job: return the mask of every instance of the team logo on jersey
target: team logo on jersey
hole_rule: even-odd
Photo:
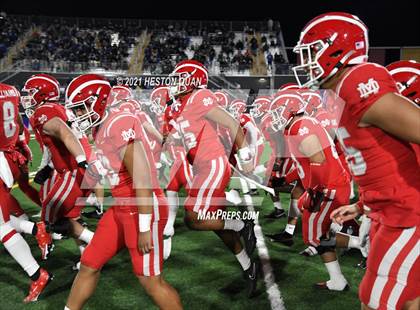
[[[330,123],[331,123],[329,119],[324,119],[326,120],[322,120],[321,123],[322,127],[324,127],[324,128],[330,125]]]
[[[213,104],[213,99],[211,97],[207,97],[203,99],[203,103],[205,107],[206,105],[206,107]]]
[[[40,124],[44,124],[48,119],[48,117],[44,114],[42,114],[38,119],[38,120]]]
[[[378,93],[379,89],[379,85],[377,81],[372,78],[370,78],[367,83],[359,83],[357,90],[360,92],[360,98],[364,98],[364,99],[370,96],[370,95]]]
[[[302,136],[309,133],[309,129],[306,127],[301,127],[303,128],[299,128],[298,133],[301,137]]]
[[[121,133],[123,140],[127,142],[130,140],[135,139],[135,131],[131,128],[127,129],[129,130],[123,130]]]

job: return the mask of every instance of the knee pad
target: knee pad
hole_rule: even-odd
[[[51,231],[56,233],[58,234],[62,234],[63,236],[67,236],[70,234],[71,226],[70,220],[67,218],[63,218],[61,219],[60,219],[53,224],[49,224],[49,227]]]

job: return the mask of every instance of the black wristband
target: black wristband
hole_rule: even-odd
[[[89,168],[88,167],[88,165],[87,161],[82,161],[78,163],[78,167],[85,169]]]

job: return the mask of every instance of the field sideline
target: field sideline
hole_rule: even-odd
[[[214,233],[189,231],[183,223],[183,209],[180,208],[175,228],[176,230],[171,258],[165,263],[164,277],[179,291],[185,309],[270,309],[270,304],[263,279],[259,281],[258,295],[252,299],[245,298],[244,285],[240,266]],[[319,257],[306,258],[297,254],[305,248],[300,235],[300,227],[298,225],[295,246],[288,248],[265,239],[275,279],[284,300],[286,309],[359,309],[358,286],[364,271],[354,267],[360,259],[359,253],[353,252],[340,258],[343,273],[349,282],[350,290],[342,293],[315,290],[312,286],[315,282],[327,280],[327,274]],[[55,278],[39,301],[26,306],[21,302],[27,293],[29,281],[26,275],[2,247],[0,251],[0,310],[31,309],[63,309],[75,274],[71,269],[73,262],[78,259],[79,252],[73,240],[55,241],[56,247],[49,260],[40,264],[54,274]],[[122,251],[105,266],[96,292],[84,309],[156,309],[142,290],[131,270],[131,264],[127,251]],[[255,205],[255,210],[260,211],[259,222],[264,233],[275,232],[286,226],[286,219],[276,220],[268,220],[263,217],[272,210],[272,204],[269,198],[260,192],[264,199],[261,206]],[[40,210],[25,198],[19,189],[14,189],[13,193],[30,216],[35,214]],[[25,236],[36,259],[40,259],[40,253],[33,236]],[[39,150],[35,141],[30,141],[34,156],[33,169],[37,168],[40,158]],[[282,199],[283,206],[288,207],[288,194],[283,194]],[[95,230],[96,220],[87,220],[90,229]]]

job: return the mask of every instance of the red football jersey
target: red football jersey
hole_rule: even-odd
[[[337,127],[338,129],[338,123],[336,115],[333,114],[324,109],[320,109],[316,114],[315,117],[317,120],[321,125],[330,135],[334,142],[335,147],[343,166],[346,170],[346,172],[350,173],[347,162],[345,156],[345,154],[339,141],[336,137]]]
[[[292,158],[295,163],[299,176],[305,189],[310,187],[311,172],[310,159],[299,150],[301,144],[304,139],[310,136],[315,135],[318,139],[322,147],[325,158],[325,162],[323,164],[325,167],[325,172],[322,177],[322,184],[317,184],[331,189],[344,185],[349,182],[349,177],[342,164],[335,149],[334,143],[327,132],[319,123],[316,119],[308,117],[303,117],[294,121],[285,132],[285,138]]]
[[[113,197],[135,197],[135,191],[133,187],[132,179],[123,163],[120,150],[133,141],[141,141],[145,150],[149,162],[152,187],[156,189],[160,188],[155,168],[153,167],[154,161],[153,156],[146,138],[144,130],[136,116],[129,112],[113,109],[105,120],[95,134],[95,140],[98,151],[98,156],[105,168],[117,174],[119,178],[111,180],[112,190]]]
[[[50,120],[57,117],[67,124],[68,118],[66,113],[66,109],[61,105],[57,103],[47,103],[49,104],[44,104],[36,109],[34,113],[31,117],[31,122],[34,131],[36,131],[42,142],[48,148],[51,153],[51,159],[55,169],[61,174],[65,171],[78,169],[77,163],[74,157],[67,149],[63,142],[44,133],[43,128],[44,124]]]
[[[218,106],[216,98],[210,90],[202,89],[187,95],[182,99],[182,102],[175,102],[170,106],[172,110],[172,118],[175,122],[175,128],[181,137],[190,164],[199,165],[203,163],[207,164],[212,159],[225,155],[224,149],[218,137],[216,124],[204,117],[210,110]]]
[[[365,63],[353,67],[346,72],[337,86],[336,93],[345,102],[338,132],[338,137],[345,153],[352,174],[359,187],[363,203],[379,214],[383,223],[392,226],[412,227],[418,224],[418,216],[420,205],[420,173],[415,154],[410,144],[395,137],[374,126],[359,126],[360,121],[364,114],[379,98],[388,93],[398,93],[395,82],[387,70],[382,66],[371,63]]]
[[[150,135],[146,132],[145,137],[154,157],[154,162],[157,162],[156,163],[160,161],[161,145],[154,136]],[[155,126],[154,125],[151,119],[145,112],[141,111],[136,111],[135,115],[137,116],[139,120],[141,125],[143,126],[143,124],[147,122],[153,126]]]
[[[19,101],[20,95],[16,88],[12,86],[5,84],[0,83],[0,123],[2,124],[0,127],[0,151],[8,150],[14,147],[18,138],[19,134],[19,123],[18,119],[19,115]]]

